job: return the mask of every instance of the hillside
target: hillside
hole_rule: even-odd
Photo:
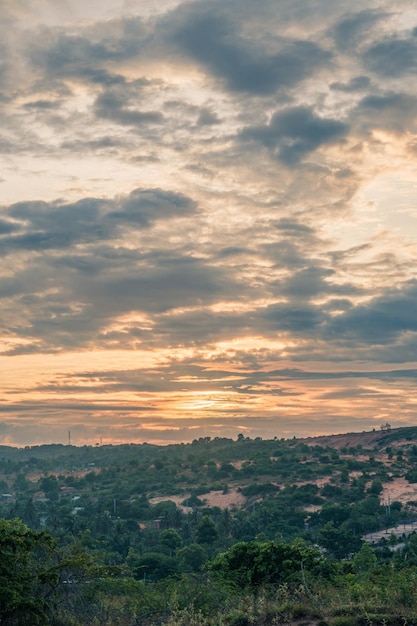
[[[252,439],[239,435],[237,440],[204,438],[185,444],[162,447],[147,444],[111,446],[36,446],[17,449],[4,446],[0,449],[0,517],[10,520],[19,518],[33,530],[49,532],[66,555],[76,553],[76,564],[89,563],[87,579],[91,581],[92,571],[100,572],[94,609],[90,609],[93,587],[79,583],[79,573],[65,575],[75,586],[64,597],[71,615],[78,612],[83,615],[77,625],[95,623],[85,616],[85,610],[102,624],[188,626],[244,626],[286,623],[297,624],[297,611],[303,611],[308,624],[323,622],[338,626],[337,615],[352,615],[343,626],[359,626],[362,604],[368,611],[385,611],[374,623],[401,624],[401,615],[409,620],[417,601],[407,610],[398,598],[391,600],[381,582],[371,589],[365,585],[366,578],[351,579],[366,566],[354,563],[379,564],[378,577],[398,572],[397,583],[408,599],[414,593],[409,584],[417,574],[417,542],[414,532],[417,519],[417,428],[403,428],[302,439]],[[229,563],[227,554],[253,553],[240,573],[244,580],[259,559],[265,559],[259,580],[283,582],[281,601],[274,595],[274,615],[260,614],[249,589],[245,601],[253,617],[243,616],[231,569],[241,563],[242,555]],[[303,564],[291,569],[288,580],[272,568],[270,554],[283,554],[289,552]],[[227,586],[221,589],[207,579],[207,568],[217,567]],[[219,605],[227,616],[222,623],[213,613]],[[72,592],[86,593],[86,609]],[[166,608],[169,598],[171,618],[165,620]],[[324,559],[318,570],[314,570],[316,560]],[[413,568],[402,578],[402,567]],[[178,606],[186,612],[180,621]],[[135,622],[132,615],[147,615]],[[202,610],[207,619],[192,612]],[[362,547],[372,541],[375,549]],[[334,591],[342,586],[340,598]]]
[[[340,451],[342,448],[360,446],[367,449],[374,449],[394,442],[398,445],[400,443],[406,443],[413,440],[417,440],[417,427],[390,428],[376,430],[332,435],[326,435],[299,439],[299,441],[311,445],[321,445],[330,447]]]

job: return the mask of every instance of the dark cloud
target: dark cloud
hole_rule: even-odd
[[[167,219],[172,217],[189,216],[196,212],[196,203],[186,196],[182,194],[165,191],[161,189],[152,189],[148,190],[138,189],[132,192],[120,202],[120,206],[117,210],[109,212],[106,216],[120,224],[124,222],[132,224],[148,225],[152,222],[162,219]]]
[[[394,92],[390,91],[377,94],[368,95],[362,99],[352,113],[352,117],[363,124],[363,128],[367,131],[374,128],[380,128],[391,131],[398,132],[409,132],[415,129],[417,116],[416,112],[417,98],[412,94]]]
[[[116,64],[137,57],[143,48],[147,39],[146,29],[139,17],[125,20],[113,20],[103,25],[99,23],[95,28],[82,28],[80,34],[70,34],[62,31],[44,28],[33,41],[28,43],[28,53],[32,63],[36,68],[43,67],[50,78],[56,77],[63,78],[76,78],[102,84],[107,84],[123,82],[123,78],[106,69],[106,65]]]
[[[70,152],[71,154],[75,152],[79,154],[85,152],[112,151],[122,148],[128,149],[129,145],[128,140],[118,137],[105,135],[100,138],[89,140],[68,140],[61,143],[61,148]]]
[[[308,77],[329,59],[329,54],[312,41],[294,41],[282,40],[279,51],[272,52],[264,45],[255,43],[255,38],[245,38],[235,31],[234,25],[222,16],[200,11],[197,4],[197,10],[186,16],[185,22],[179,26],[173,38],[177,46],[191,58],[204,66],[216,77],[224,80],[229,90],[240,92],[245,92],[256,95],[271,95],[279,89],[291,87]]]
[[[213,111],[207,108],[202,108],[200,111],[197,122],[197,126],[210,126],[219,124],[221,121],[217,114]]]
[[[109,240],[129,226],[147,227],[154,222],[175,217],[191,215],[196,209],[196,204],[185,195],[157,189],[136,189],[127,196],[121,196],[112,200],[106,200],[94,198],[86,198],[72,204],[37,202],[23,202],[12,205],[8,210],[8,214],[15,222],[1,221],[0,230],[5,236],[0,237],[0,248],[4,253],[16,250],[28,250],[39,251],[55,249],[64,249],[81,242],[86,243],[99,242]],[[20,234],[13,234],[18,229]]]
[[[289,167],[294,167],[307,155],[324,145],[343,140],[348,131],[348,126],[341,121],[317,116],[312,109],[305,107],[286,108],[274,114],[269,124],[265,125],[246,128],[241,134],[241,139],[261,144],[267,148],[281,161]]]
[[[17,223],[5,220],[0,218],[0,236],[9,234],[15,232],[20,229],[21,229],[21,225]],[[1,238],[0,241],[1,243]]]
[[[348,93],[352,93],[369,89],[371,82],[368,76],[360,75],[362,76],[356,76],[352,78],[346,83],[338,82],[334,82],[329,85],[331,89]]]
[[[60,107],[61,105],[60,101],[41,99],[43,100],[38,100],[29,102],[24,105],[24,108],[30,110],[36,110],[47,111],[54,110]]]
[[[309,335],[314,331],[318,330],[326,319],[320,307],[305,303],[299,306],[288,303],[279,303],[267,306],[265,310],[258,313],[259,317],[267,322],[273,330],[284,331]]]
[[[337,380],[348,379],[369,379],[378,380],[413,379],[417,379],[417,369],[387,370],[354,371],[344,370],[335,372],[327,371],[311,371],[294,368],[285,369],[275,370],[265,375],[265,380],[270,379],[285,380],[283,381],[294,380],[329,380],[333,379]]]
[[[411,332],[417,332],[417,285],[416,281],[410,281],[401,289],[389,291],[384,295],[373,299],[367,304],[354,307],[342,315],[338,316],[331,321],[328,326],[329,338],[337,336],[341,338],[368,344],[386,344],[394,342],[404,333]]]
[[[88,297],[94,299],[96,307],[109,307],[113,315],[117,312],[142,311],[165,312],[177,307],[207,304],[226,294],[238,293],[238,286],[224,274],[221,268],[212,268],[197,259],[189,258],[172,258],[156,267],[138,266],[135,272],[124,271],[123,275],[105,276],[96,279],[93,284],[89,282],[79,286],[79,294],[84,298]]]
[[[88,403],[72,403],[58,402],[54,403],[46,402],[32,402],[30,403],[19,403],[0,406],[0,413],[31,412],[37,412],[41,410],[48,412],[65,411],[79,411],[92,413],[98,411],[102,412],[123,413],[129,411],[133,412],[140,411],[153,412],[152,405],[141,405],[132,403],[127,406],[122,404],[105,404],[99,403],[95,404],[94,402]]]
[[[50,0],[38,6],[5,0],[7,16],[0,25],[0,144],[2,205],[0,215],[1,366],[27,364],[28,383],[13,378],[4,391],[4,413],[17,418],[1,433],[19,442],[35,436],[38,421],[49,437],[53,420],[56,434],[68,418],[85,438],[104,428],[125,438],[141,436],[190,439],[197,433],[275,432],[277,426],[287,433],[371,425],[389,394],[378,392],[385,384],[411,402],[417,373],[403,363],[415,361],[417,346],[417,286],[410,278],[414,268],[412,173],[417,115],[414,75],[417,64],[417,33],[398,10],[379,0],[363,10],[361,0],[301,3],[291,0],[163,1],[151,15],[151,3],[103,4],[100,18],[87,3],[69,0],[60,9]],[[204,409],[203,424],[194,430],[203,411],[184,417],[179,398],[188,403],[191,392],[213,394],[213,404]],[[135,404],[118,400],[148,392],[152,409],[152,424],[146,424],[145,402],[137,403],[143,419],[137,420]],[[91,355],[93,372],[81,372]],[[394,405],[388,420],[402,419]],[[406,421],[416,408],[409,403]]]
[[[381,20],[389,16],[388,14],[369,10],[365,10],[345,15],[335,26],[332,33],[338,47],[342,50],[349,52],[356,48],[358,44],[362,43],[367,32],[376,24]]]
[[[309,236],[314,234],[314,229],[307,225],[302,223],[296,219],[288,217],[285,217],[276,222],[275,227],[280,231],[284,231],[287,236],[295,237],[304,236]]]
[[[417,67],[417,40],[413,37],[400,39],[392,37],[371,45],[363,54],[363,59],[365,64],[370,70],[383,77],[396,78],[410,73],[414,73]]]
[[[98,96],[95,103],[95,113],[99,118],[108,119],[123,125],[134,126],[139,126],[151,124],[161,124],[164,120],[163,114],[159,111],[145,111],[128,108],[129,100],[125,90],[119,90],[105,91]]]
[[[318,266],[311,266],[295,272],[287,279],[276,284],[278,292],[293,299],[302,299],[307,300],[317,297],[322,297],[327,294],[336,295],[347,295],[351,296],[360,294],[362,290],[350,284],[341,284],[333,283],[328,280],[336,277],[336,273],[334,269],[330,269]]]

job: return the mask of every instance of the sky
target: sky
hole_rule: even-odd
[[[309,0],[1,0],[0,27],[0,444],[19,446],[70,441],[75,445],[129,442],[167,444],[207,437],[298,437],[412,425],[417,423],[417,10],[411,0]]]

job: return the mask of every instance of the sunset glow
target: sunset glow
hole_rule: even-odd
[[[7,0],[2,5],[0,188],[1,309],[0,360],[0,444],[66,443],[69,427],[73,444],[136,442],[170,443],[208,436],[287,437],[379,428],[382,423],[403,426],[416,424],[417,334],[417,12],[405,1],[393,5],[384,0],[299,3],[289,0],[174,1],[132,0],[18,2]]]

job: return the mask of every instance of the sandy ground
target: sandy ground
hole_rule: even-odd
[[[246,500],[244,496],[235,489],[230,489],[227,494],[222,491],[215,491],[202,495],[200,498],[206,506],[212,507],[216,506],[223,509],[238,509],[242,507]],[[185,512],[191,512],[193,508],[180,504],[184,502],[191,494],[185,494],[187,495],[175,496],[155,497],[150,499],[151,504],[156,504],[162,501],[172,501]]]
[[[391,482],[385,484],[381,496],[381,501],[385,503],[397,501],[406,504],[408,500],[413,500],[417,501],[417,483],[410,484],[405,478],[401,477],[400,478],[396,478]]]

